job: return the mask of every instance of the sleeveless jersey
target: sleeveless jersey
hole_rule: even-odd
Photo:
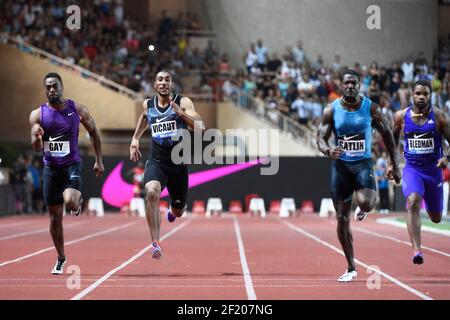
[[[170,158],[170,153],[173,147],[181,141],[181,135],[180,129],[187,129],[187,126],[183,119],[174,112],[172,106],[169,106],[164,109],[158,107],[158,97],[156,96],[147,101],[147,118],[152,137],[151,157],[155,159],[165,159]],[[176,104],[181,105],[181,95],[176,94],[173,100]],[[180,137],[174,140],[175,137]]]
[[[344,161],[356,161],[364,159],[371,158],[372,131],[371,120],[371,107],[372,101],[366,97],[362,97],[361,107],[355,111],[348,111],[343,108],[341,104],[341,99],[337,99],[332,103],[333,113],[335,144],[340,147],[343,151],[340,159]]]
[[[79,152],[78,139],[80,118],[76,109],[74,101],[67,99],[65,102],[65,108],[61,110],[57,110],[49,107],[47,103],[40,106],[41,115],[40,124],[44,131],[43,141],[44,147],[44,164],[52,166],[64,166],[72,164],[72,163],[81,162],[81,158]]]
[[[404,125],[404,154],[407,164],[416,165],[426,167],[435,167],[439,158],[441,158],[443,154],[442,147],[442,134],[439,133],[437,129],[433,108],[428,115],[428,119],[426,123],[422,125],[415,124],[411,118],[411,106],[409,106],[405,114]]]

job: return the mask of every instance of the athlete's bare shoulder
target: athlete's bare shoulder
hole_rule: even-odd
[[[192,100],[188,97],[187,96],[183,96],[180,101],[180,107],[182,107],[184,109],[194,109],[194,105]]]
[[[331,103],[330,103],[324,108],[323,113],[323,121],[324,123],[331,122],[333,118],[333,107]]]
[[[399,110],[394,114],[394,123],[398,124],[402,124],[404,121],[405,116],[407,111],[406,107],[405,109]]]
[[[148,106],[148,102],[152,99],[145,99],[143,102],[143,109],[146,110],[147,110]]]
[[[437,117],[445,117],[446,115],[446,113],[441,109],[435,106],[434,108],[433,106],[433,111]]]
[[[435,115],[436,122],[438,123],[439,129],[441,131],[445,128],[450,126],[450,119],[448,115],[441,109],[437,107],[433,107],[433,111]]]
[[[40,123],[41,117],[41,108],[38,108],[31,111],[29,119],[30,123],[31,124]]]

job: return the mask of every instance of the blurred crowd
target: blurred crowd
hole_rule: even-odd
[[[43,178],[43,166],[41,156],[35,156],[31,153],[27,154],[20,154],[15,162],[10,167],[0,167],[0,185],[9,184],[12,188],[14,200],[14,208],[16,214],[45,213],[45,206],[43,198]]]
[[[158,19],[150,20],[145,24],[139,23],[135,17],[129,16],[124,10],[122,0],[105,1],[95,0],[81,0],[76,2],[81,10],[81,31],[66,29],[67,7],[74,4],[69,0],[0,0],[0,32],[4,35],[14,36],[18,41],[23,41],[57,56],[72,64],[77,65],[144,95],[149,96],[153,94],[152,79],[157,70],[168,69],[181,76],[193,71],[207,71],[214,65],[219,64],[220,59],[212,41],[204,48],[193,47],[190,42],[190,35],[203,28],[197,14],[190,12],[181,12],[175,17],[169,17],[164,9]],[[152,51],[148,48],[153,45]],[[181,86],[182,82],[176,83]]]
[[[353,68],[361,74],[361,93],[380,105],[388,120],[392,121],[392,117],[394,112],[407,106],[410,101],[411,86],[416,80],[423,79],[431,81],[433,91],[431,104],[450,111],[450,40],[440,44],[438,53],[432,61],[426,61],[423,51],[399,61],[394,61],[388,66],[381,66],[375,61],[366,66],[356,62],[352,65],[342,65],[340,54],[335,54],[333,63],[325,65],[321,53],[315,58],[309,57],[300,39],[296,45],[287,47],[284,53],[272,52],[264,45],[263,40],[260,39],[251,44],[243,59],[246,68],[238,71],[232,82],[245,92],[265,101],[267,106],[287,114],[302,124],[315,128],[320,121],[323,108],[329,103],[340,96],[339,83],[340,72],[348,68]]]
[[[375,61],[366,66],[356,62],[352,65],[342,65],[340,54],[335,54],[333,64],[325,64],[320,54],[315,58],[309,57],[300,39],[295,45],[287,47],[284,53],[272,52],[265,46],[263,40],[259,39],[256,43],[251,43],[243,58],[245,67],[238,71],[236,75],[230,82],[255,98],[257,102],[255,106],[263,105],[270,110],[277,110],[311,129],[315,129],[320,121],[324,107],[335,99],[340,97],[339,82],[340,73],[347,68],[353,68],[361,74],[361,93],[380,105],[382,112],[389,122],[393,123],[393,115],[397,110],[405,108],[410,103],[412,84],[419,79],[430,80],[432,87],[432,104],[450,113],[450,34],[449,39],[439,44],[439,49],[432,61],[427,61],[422,51],[398,61],[394,61],[388,66],[381,66]],[[385,149],[382,141],[376,133],[374,148],[375,156],[380,156]]]

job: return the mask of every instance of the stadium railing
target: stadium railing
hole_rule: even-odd
[[[314,130],[300,124],[278,110],[270,109],[264,101],[264,108],[259,108],[258,103],[254,97],[235,86],[231,84],[231,90],[225,96],[227,99],[243,109],[251,113],[258,118],[276,127],[285,132],[293,138],[299,140],[313,150],[315,150],[317,155],[321,155],[321,153],[317,151],[316,140],[316,136]]]

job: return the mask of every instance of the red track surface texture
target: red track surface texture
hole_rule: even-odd
[[[350,283],[338,283],[337,278],[345,271],[346,263],[336,236],[336,223],[334,219],[321,219],[315,214],[286,219],[270,216],[264,219],[242,215],[207,218],[192,216],[181,218],[171,225],[163,220],[162,229],[163,259],[153,260],[148,250],[150,241],[148,228],[144,219],[110,214],[102,218],[85,216],[64,218],[67,262],[65,275],[57,276],[49,274],[57,256],[48,230],[48,216],[15,216],[0,219],[0,299],[98,299],[207,300],[348,299],[450,299],[450,242],[447,236],[423,232],[425,262],[421,267],[411,263],[412,252],[406,230],[387,225],[376,224],[374,214],[363,222],[352,222],[356,257],[358,261],[358,278]]]

